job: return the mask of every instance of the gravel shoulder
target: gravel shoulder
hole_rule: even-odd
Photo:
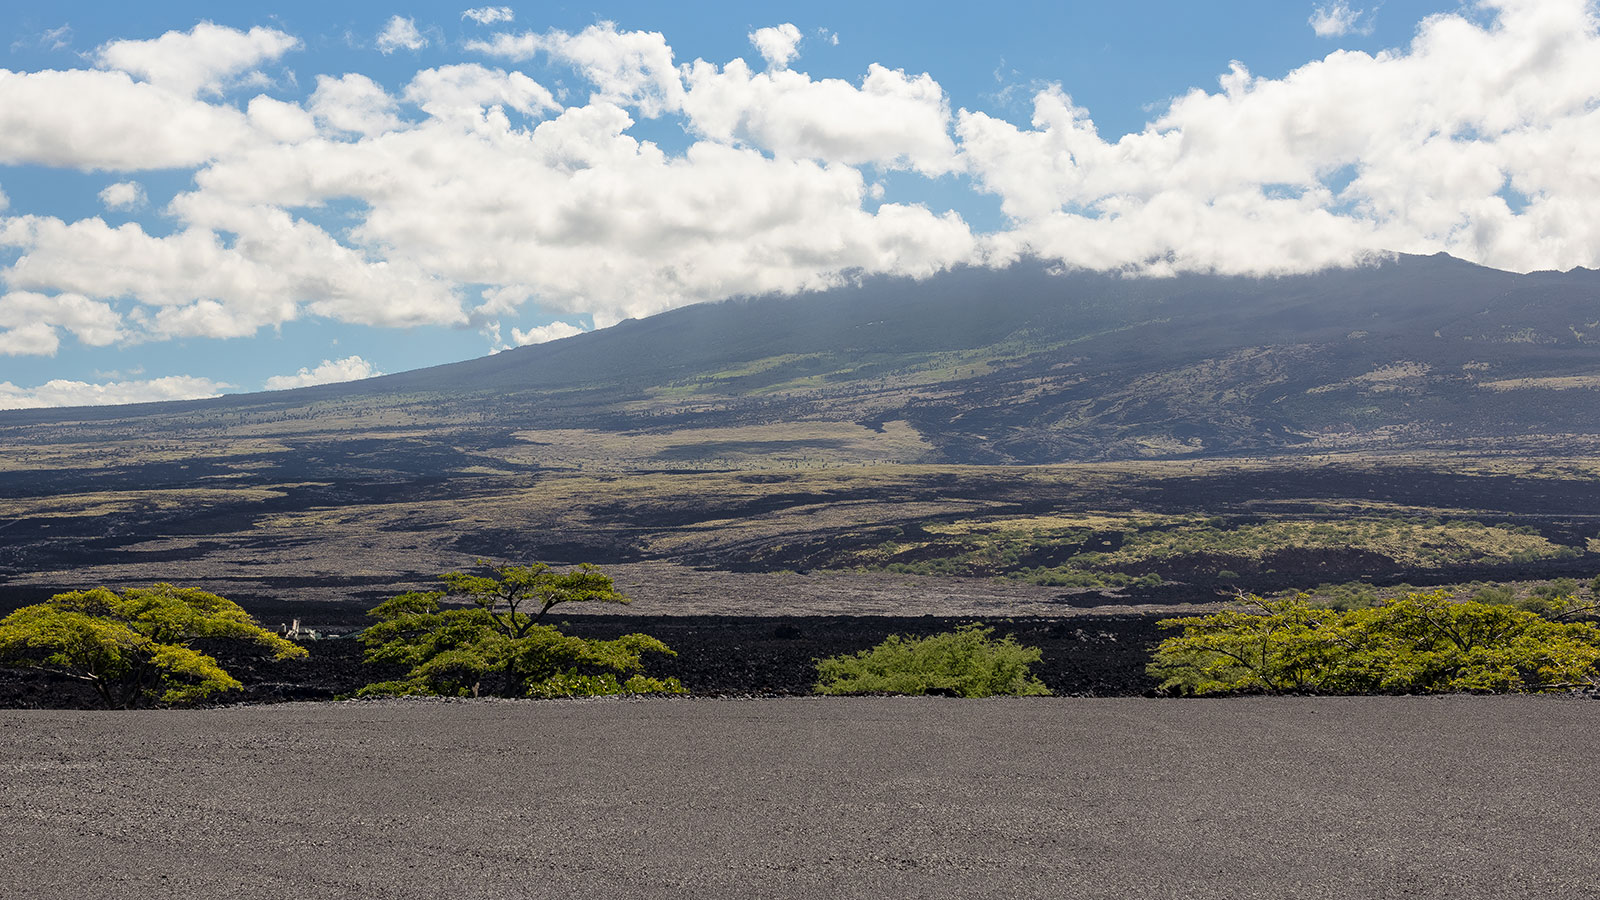
[[[924,897],[1594,897],[1600,888],[1593,766],[1600,703],[1577,698],[1266,698],[1213,701],[1072,698],[987,701],[905,698],[296,704],[114,714],[44,710],[0,711],[0,896],[51,898],[130,897]]]

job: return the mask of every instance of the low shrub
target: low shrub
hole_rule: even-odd
[[[919,639],[894,634],[873,649],[819,660],[817,694],[887,693],[916,695],[939,694],[968,697],[1049,695],[1050,691],[1028,669],[1042,657],[1040,649],[1019,644],[1012,636],[994,640],[992,627],[971,623],[954,631]]]
[[[1454,600],[1445,592],[1408,594],[1367,607],[1342,610],[1313,606],[1303,598],[1267,600],[1252,596],[1241,597],[1246,608],[1206,616],[1166,620],[1160,624],[1183,632],[1160,643],[1147,670],[1169,692],[1184,694],[1271,693],[1426,693],[1463,691],[1509,693],[1551,691],[1593,686],[1600,677],[1600,627],[1587,623],[1556,622],[1513,606]]]
[[[619,680],[615,674],[606,672],[596,675],[582,675],[574,669],[545,678],[531,685],[528,693],[529,697],[545,699],[633,694],[686,694],[686,690],[676,678],[660,679],[639,674],[632,675],[624,680]]]
[[[1343,611],[1377,605],[1381,600],[1380,594],[1368,583],[1356,581],[1339,584],[1322,584],[1312,591],[1313,598],[1311,602],[1315,605]],[[1293,591],[1288,594],[1293,597]]]
[[[1516,600],[1516,592],[1512,587],[1500,584],[1489,584],[1476,588],[1470,598],[1474,601],[1488,605],[1512,605]]]

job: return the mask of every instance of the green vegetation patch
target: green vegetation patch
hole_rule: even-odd
[[[832,695],[874,693],[917,695],[939,694],[960,697],[1027,696],[1047,695],[1051,692],[1028,669],[1042,657],[1040,649],[1021,645],[1011,636],[996,640],[991,626],[968,624],[953,632],[917,639],[894,634],[874,648],[855,654],[832,657],[819,662],[816,693]]]
[[[1302,598],[1267,600],[1254,596],[1241,597],[1243,608],[1207,616],[1165,620],[1161,626],[1182,631],[1159,645],[1147,670],[1165,690],[1180,694],[1287,693],[1383,694],[1457,692],[1531,693],[1595,687],[1600,659],[1600,627],[1588,622],[1559,622],[1513,606],[1454,600],[1447,592],[1413,593],[1368,607],[1345,610],[1314,606]]]
[[[1592,578],[1582,590],[1577,579],[1563,577],[1545,581],[1510,583],[1475,581],[1434,587],[1455,596],[1485,604],[1510,606],[1551,618],[1572,618],[1600,608],[1600,577]],[[1414,592],[1416,588],[1408,584],[1381,586],[1359,581],[1341,583],[1325,583],[1303,591],[1283,591],[1272,599],[1301,598],[1313,606],[1344,610],[1376,606]]]
[[[870,548],[840,554],[834,564],[841,567],[925,575],[978,576],[1003,576],[1044,584],[1094,587],[1119,586],[1139,579],[1117,572],[1088,570],[1078,560],[1095,557],[1109,537],[1157,520],[1134,517],[1113,517],[1093,514],[985,521],[971,520],[930,524],[898,538]]]
[[[1328,521],[1296,520],[1230,525],[1216,518],[1089,514],[930,524],[873,547],[841,553],[833,562],[838,567],[929,575],[1004,576],[1039,584],[1084,587],[1118,587],[1133,583],[1160,584],[1162,574],[1207,572],[1217,577],[1238,577],[1238,571],[1257,571],[1285,555],[1367,553],[1383,557],[1399,568],[1438,570],[1467,564],[1493,565],[1578,556],[1581,550],[1551,542],[1531,529],[1471,521],[1389,517],[1363,517]]]
[[[44,603],[23,607],[0,621],[0,664],[39,669],[85,683],[94,689],[105,708],[125,709],[158,704],[185,704],[203,700],[221,692],[241,689],[242,685],[210,656],[191,647],[199,639],[253,643],[279,659],[304,659],[308,651],[264,629],[236,603],[206,591],[160,583],[148,588],[131,588],[119,594],[103,588],[57,594]]]
[[[1423,521],[1389,518],[1360,518],[1340,521],[1283,521],[1226,528],[1205,524],[1187,524],[1168,530],[1149,530],[1130,535],[1121,548],[1096,561],[1107,566],[1136,565],[1187,555],[1220,555],[1239,560],[1259,561],[1271,554],[1291,549],[1322,550],[1353,550],[1377,553],[1404,567],[1434,569],[1471,563],[1494,564],[1577,556],[1577,550],[1552,543],[1529,529],[1485,525],[1476,521]]]
[[[699,374],[689,378],[677,380],[649,389],[649,394],[654,397],[666,399],[694,396],[700,394],[738,391],[738,382],[749,380],[780,370],[812,366],[826,366],[832,355],[818,353],[803,354],[786,354],[755,359],[717,371]]]

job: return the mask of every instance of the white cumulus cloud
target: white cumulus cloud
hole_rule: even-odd
[[[137,182],[128,181],[114,183],[103,189],[98,195],[101,202],[108,210],[134,210],[146,205],[147,199],[143,186]]]
[[[122,318],[108,303],[92,300],[80,294],[67,293],[50,295],[27,291],[14,291],[0,296],[0,352],[7,355],[53,355],[60,346],[56,328],[69,330],[81,343],[92,346],[104,346],[124,337]]]
[[[338,78],[322,75],[316,77],[317,86],[309,101],[309,111],[317,121],[336,131],[368,135],[378,134],[400,128],[404,124],[398,115],[398,102],[380,85],[369,77],[356,73],[348,73]]]
[[[461,15],[463,19],[470,19],[481,25],[489,25],[501,22],[509,22],[514,20],[514,12],[512,8],[507,6],[492,7],[486,6],[464,10]]]
[[[894,168],[913,168],[928,176],[957,170],[959,163],[950,130],[951,114],[943,88],[926,73],[915,76],[873,64],[859,86],[840,79],[813,80],[809,75],[783,70],[753,74],[742,60],[734,60],[723,68],[698,60],[687,71],[689,90],[683,106],[695,131],[721,142],[743,141],[787,157],[801,157],[854,165],[873,163]]]
[[[1409,47],[1381,54],[1339,51],[1277,79],[1257,77],[1236,62],[1215,92],[1191,91],[1140,132],[1109,140],[1100,136],[1089,114],[1058,87],[1038,93],[1029,129],[977,112],[961,111],[956,129],[969,170],[983,189],[998,195],[1014,226],[988,241],[995,260],[1036,252],[1080,266],[1159,273],[1184,270],[1254,273],[1301,271],[1354,262],[1380,251],[1446,252],[1491,266],[1520,270],[1600,264],[1600,223],[1580,209],[1600,200],[1600,167],[1573,164],[1600,143],[1600,40],[1593,8],[1581,0],[1497,0],[1482,6],[1496,15],[1485,25],[1454,14],[1425,19]],[[1517,210],[1505,199],[1509,190],[1526,202]]]
[[[104,44],[94,54],[95,61],[101,68],[121,70],[152,84],[182,95],[193,95],[201,91],[219,92],[230,79],[280,57],[301,44],[297,38],[275,29],[256,27],[246,32],[202,21],[188,32],[171,31],[153,40],[121,40]]]
[[[541,53],[577,68],[594,87],[590,102],[602,101],[636,108],[641,115],[651,119],[681,108],[684,90],[671,47],[661,33],[637,31],[619,32],[613,22],[602,22],[575,34],[557,30],[542,34],[528,32],[518,35],[503,33],[488,41],[470,41],[467,49],[515,60],[528,60]]]
[[[0,330],[0,355],[13,356],[54,356],[60,345],[60,338],[57,332],[48,322],[23,322]]]
[[[316,122],[314,116],[298,104],[279,100],[259,94],[250,100],[247,107],[247,116],[249,123],[265,141],[277,143],[293,143],[316,136]]]
[[[959,217],[889,203],[872,214],[862,209],[865,181],[855,168],[807,160],[770,158],[752,149],[701,141],[677,158],[625,134],[632,118],[613,105],[571,108],[529,130],[512,129],[504,120],[465,127],[438,120],[352,144],[317,142],[265,151],[211,167],[198,177],[200,191],[174,200],[173,210],[211,227],[239,230],[263,242],[284,240],[277,230],[250,226],[251,211],[269,203],[308,207],[346,196],[373,208],[349,238],[387,259],[386,278],[408,265],[440,277],[443,284],[487,284],[482,313],[500,314],[532,299],[555,311],[590,313],[607,322],[728,295],[826,286],[848,271],[931,271],[972,253],[972,235]],[[391,316],[400,298],[419,301],[421,287],[385,290],[382,308]],[[363,307],[356,301],[338,317],[357,316]],[[443,295],[429,310],[455,309]]]
[[[426,47],[430,41],[416,28],[415,19],[394,15],[376,38],[375,45],[380,52],[386,55],[391,54],[400,49],[415,51]]]
[[[0,409],[18,409],[123,404],[207,398],[218,396],[235,385],[196,376],[168,376],[149,380],[113,382],[99,384],[57,379],[35,388],[22,388],[8,381],[0,383]]]
[[[799,55],[798,46],[802,39],[802,35],[799,29],[791,23],[785,23],[778,26],[760,28],[749,34],[748,38],[771,68],[779,69],[786,68],[791,61]]]
[[[607,21],[574,35],[565,32],[500,34],[490,40],[469,42],[468,48],[517,61],[543,54],[576,67],[595,87],[589,104],[607,103],[632,109],[647,119],[682,111],[692,131],[718,142],[744,142],[784,156],[806,157],[851,165],[874,163],[936,175],[960,169],[950,130],[951,114],[943,88],[926,73],[914,76],[873,63],[859,85],[839,79],[817,79],[776,66],[771,72],[755,73],[738,58],[721,67],[700,59],[679,67],[664,36],[656,32],[620,31]],[[800,39],[800,31],[788,25],[754,32],[751,39],[786,60],[783,41]]]
[[[1334,0],[1334,2],[1319,5],[1315,8],[1308,22],[1319,37],[1338,37],[1354,32],[1371,33],[1370,23],[1364,26],[1360,24],[1365,12],[1359,9],[1352,10],[1344,0]]]
[[[555,321],[545,325],[533,327],[525,331],[517,328],[512,328],[512,336],[514,343],[518,346],[523,346],[547,342],[573,336],[584,333],[584,329],[576,325],[561,321]]]
[[[239,337],[310,314],[372,325],[454,324],[465,321],[458,299],[446,285],[404,260],[370,260],[316,227],[281,210],[257,207],[237,208],[208,202],[202,194],[176,197],[172,208],[195,224],[165,236],[149,235],[135,222],[113,228],[98,218],[69,223],[48,216],[7,219],[0,231],[0,245],[25,246],[28,251],[5,275],[12,287],[36,291],[62,291],[103,298],[129,297],[141,304],[129,317],[150,337]],[[228,230],[241,237],[230,245],[217,231]]]
[[[246,143],[250,131],[242,114],[228,105],[207,103],[149,83],[134,81],[126,72],[74,70],[22,73],[0,69],[0,164],[33,164],[84,169],[128,170],[195,167]]]
[[[344,382],[374,377],[383,374],[358,354],[338,360],[325,360],[314,368],[301,368],[295,375],[273,375],[265,380],[264,389],[270,391],[283,390],[324,384]]]
[[[404,98],[440,121],[464,116],[474,120],[482,116],[487,107],[506,107],[527,115],[560,108],[550,91],[521,72],[507,72],[474,64],[461,64],[420,71],[405,88]]]

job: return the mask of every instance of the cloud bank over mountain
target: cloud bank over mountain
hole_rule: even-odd
[[[157,379],[115,381],[98,384],[56,378],[37,388],[22,388],[8,381],[0,381],[0,409],[19,409],[122,404],[195,399],[218,396],[236,385],[193,376],[165,376]]]
[[[936,73],[871,64],[854,80],[807,75],[803,32],[788,22],[752,29],[748,61],[680,59],[666,35],[603,22],[576,32],[515,28],[509,7],[462,12],[480,34],[452,46],[459,62],[417,69],[398,89],[360,72],[296,72],[289,68],[307,38],[264,26],[244,31],[207,23],[144,40],[115,40],[94,50],[80,69],[0,72],[0,163],[104,173],[103,209],[112,214],[147,204],[143,173],[184,170],[193,180],[161,205],[165,228],[111,216],[63,217],[0,204],[0,356],[55,355],[66,337],[86,345],[247,336],[310,317],[375,327],[456,326],[499,336],[501,320],[526,310],[603,325],[707,299],[828,287],[863,274],[929,275],[959,264],[1000,265],[1033,254],[1071,266],[1153,276],[1189,271],[1268,275],[1355,264],[1385,251],[1439,252],[1514,271],[1600,265],[1600,31],[1594,5],[1580,0],[1485,0],[1423,21],[1408,45],[1378,54],[1339,50],[1272,79],[1234,63],[1213,88],[1176,97],[1135,133],[1105,136],[1062,84],[1037,90],[1027,123],[978,109],[954,108]],[[977,230],[957,211],[884,198],[889,179],[913,179],[997,199],[1006,218],[999,229]],[[373,58],[393,67],[444,35],[428,23],[396,15],[366,40]],[[1360,27],[1359,13],[1342,3],[1322,6],[1310,24],[1320,34]],[[564,321],[515,333],[517,344],[578,331]],[[665,126],[687,137],[677,150],[649,137]]]

